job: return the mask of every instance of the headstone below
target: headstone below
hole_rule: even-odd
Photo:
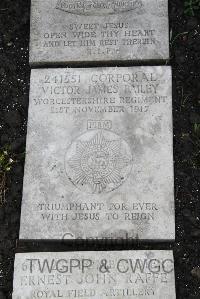
[[[15,260],[14,286],[13,299],[42,298],[61,298],[65,299],[70,298],[92,298],[96,299],[127,298],[142,299],[140,298],[157,299],[175,299],[174,261],[172,251],[108,251],[106,252],[92,252],[32,253],[17,254]]]
[[[89,0],[32,0],[31,18],[30,55],[30,64],[60,64],[84,62],[93,62],[151,60],[169,59],[169,36],[168,13],[168,0],[121,0],[117,1],[113,0],[99,0],[95,1]]]
[[[42,69],[32,70],[30,89],[30,99],[24,184],[20,235],[20,239],[113,239],[174,240],[174,217],[172,123],[172,101],[171,68],[166,66],[152,67],[107,68],[67,69]]]

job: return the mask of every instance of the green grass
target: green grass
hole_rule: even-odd
[[[11,156],[11,155],[8,145],[7,147],[1,148],[0,151],[0,206],[1,206],[5,203],[6,187],[6,181],[7,173],[10,172],[15,161]]]
[[[200,124],[195,123],[194,126],[194,132],[196,136],[200,138]]]
[[[200,9],[200,0],[185,0],[184,3],[184,11],[186,15],[190,16],[194,16],[199,13]]]
[[[0,150],[0,173],[5,173],[10,171],[14,162],[15,162],[11,156],[11,154],[9,148],[10,147],[6,147],[1,149]]]
[[[4,205],[6,198],[6,191],[7,191],[6,187],[6,183],[8,175],[12,169],[15,164],[15,163],[19,162],[22,157],[24,157],[24,154],[19,154],[17,155],[11,152],[11,150],[9,146],[4,146],[6,147],[0,148],[0,208],[3,204]]]

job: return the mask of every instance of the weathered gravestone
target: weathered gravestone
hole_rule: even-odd
[[[15,261],[14,286],[13,299],[50,298],[92,298],[96,299],[127,298],[133,298],[137,299],[141,298],[156,299],[175,299],[174,263],[173,259],[173,255],[171,251],[109,251],[107,252],[68,252],[57,253],[53,252],[49,253],[31,253],[17,254]]]
[[[173,240],[175,236],[174,229],[173,165],[172,132],[172,99],[171,68],[166,66],[152,67],[107,68],[69,69],[44,69],[32,70],[30,89],[30,101],[27,140],[27,146],[20,235],[20,239],[83,239],[87,238],[96,239],[114,239]]]
[[[53,64],[102,61],[119,61],[150,60],[169,59],[169,37],[168,14],[168,0],[99,0],[95,1],[89,0],[32,0],[31,19],[30,60],[30,64]]]

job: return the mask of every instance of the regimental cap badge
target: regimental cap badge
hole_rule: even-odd
[[[65,160],[66,171],[69,178],[74,185],[81,190],[88,193],[99,194],[105,192],[109,192],[117,188],[124,183],[130,173],[132,166],[132,157],[130,147],[124,140],[114,133],[109,131],[92,131],[84,134],[72,143],[66,154],[66,162]]]

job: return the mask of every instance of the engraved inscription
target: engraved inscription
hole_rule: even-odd
[[[53,114],[73,114],[92,113],[99,114],[106,113],[113,114],[111,113],[120,114],[130,113],[136,114],[147,113],[156,109],[156,106],[165,104],[170,100],[163,88],[163,82],[156,73],[140,71],[132,72],[118,72],[95,72],[90,74],[85,72],[80,71],[80,73],[71,73],[63,71],[63,73],[59,75],[45,75],[39,83],[40,96],[33,99],[35,106],[45,106]],[[112,125],[109,120],[89,120],[87,129],[103,129],[110,130],[112,129]],[[84,80],[88,84],[83,84]]]
[[[173,240],[174,236],[173,177],[172,136],[172,91],[171,68],[167,66],[147,66],[149,67],[75,68],[32,69],[31,77],[26,166],[20,235],[20,239],[88,240],[105,240],[105,242],[116,239],[125,242],[129,240]],[[98,298],[104,299],[100,294]]]
[[[76,63],[81,62],[111,62],[166,59],[169,58],[168,0],[79,0],[32,0],[32,8],[31,21],[30,64],[61,64],[66,65],[67,62]]]
[[[88,120],[87,125],[87,129],[89,130],[100,129],[111,130],[112,128],[112,121],[110,120]]]
[[[141,0],[117,0],[119,1],[113,0],[99,0],[95,1],[89,0],[84,1],[70,0],[58,0],[56,7],[56,9],[57,9],[70,13],[74,14],[87,15],[106,15],[115,14],[123,12],[126,12],[130,10],[137,10],[142,8],[143,4]]]
[[[66,169],[68,176],[72,183],[82,191],[89,193],[99,194],[105,192],[109,192],[119,187],[127,178],[132,167],[132,157],[129,145],[120,137],[113,132],[101,130],[97,131],[88,132],[83,135],[73,142],[66,154]]]
[[[15,261],[14,290],[13,299],[55,299],[53,298],[74,299],[80,298],[87,299],[109,299],[114,298],[119,299],[123,299],[127,298],[132,299],[148,299],[168,298],[175,299],[174,262],[172,252],[168,251],[110,251],[82,252],[78,251],[75,253],[58,253],[54,252],[48,253],[27,253],[17,255]]]

